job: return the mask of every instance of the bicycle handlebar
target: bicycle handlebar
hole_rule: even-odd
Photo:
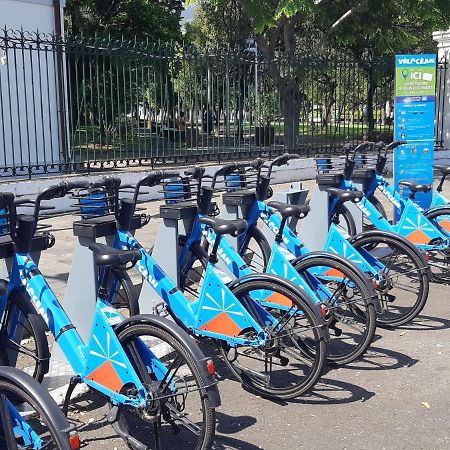
[[[280,167],[287,164],[290,160],[295,159],[299,159],[301,155],[295,154],[284,153],[284,154],[276,158],[271,162],[269,163],[267,175],[269,177],[271,176],[272,170],[274,166]]]

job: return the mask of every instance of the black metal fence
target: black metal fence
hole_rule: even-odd
[[[339,152],[343,143],[367,138],[390,140],[393,132],[393,103],[394,75],[393,58],[376,61],[360,61],[321,57],[291,60],[266,60],[256,47],[241,50],[210,48],[204,50],[168,44],[81,37],[62,37],[46,34],[0,30],[0,176],[32,176],[43,173],[99,170],[144,165],[153,167],[162,164],[234,159],[263,155],[270,156],[287,150],[308,155]],[[442,108],[444,100],[446,63],[439,62],[438,103]],[[439,108],[436,119],[437,145],[442,145],[443,116]]]

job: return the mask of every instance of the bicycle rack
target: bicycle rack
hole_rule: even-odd
[[[160,211],[161,223],[155,241],[154,247],[152,253],[152,257],[169,277],[179,285],[179,262],[180,252],[179,239],[180,235],[186,235],[197,212],[197,206],[191,202],[186,201],[176,202],[174,201],[160,207]],[[148,283],[143,283],[139,299],[139,305],[141,313],[154,313],[154,309],[161,301],[159,298],[155,299],[155,295],[153,290]]]

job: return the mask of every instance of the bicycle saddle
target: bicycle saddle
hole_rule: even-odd
[[[268,206],[277,210],[283,218],[293,217],[302,218],[306,217],[310,210],[310,205],[292,205],[276,201],[271,201],[267,203]]]
[[[94,253],[94,261],[97,266],[111,266],[124,265],[128,263],[132,263],[134,264],[141,259],[142,256],[139,250],[122,250],[116,249],[107,245],[98,243],[93,244],[89,245],[89,249]]]
[[[364,193],[361,191],[353,191],[345,190],[337,188],[329,188],[325,190],[330,194],[338,197],[341,202],[344,203],[348,201],[351,201],[356,202],[360,200],[364,197]]]
[[[247,226],[247,222],[243,219],[229,220],[225,220],[217,218],[207,217],[200,218],[200,222],[210,226],[217,235],[223,235],[228,234],[233,236],[237,236],[243,232]]]
[[[426,192],[430,191],[431,188],[431,184],[417,184],[413,182],[405,181],[400,181],[398,185],[408,187],[411,191],[416,192]]]
[[[434,168],[440,171],[441,171],[441,173],[446,175],[450,174],[450,166],[439,165],[435,165]]]

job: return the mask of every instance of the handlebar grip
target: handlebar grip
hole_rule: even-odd
[[[237,164],[235,163],[230,163],[225,165],[219,169],[214,173],[214,177],[217,178],[217,177],[222,175],[226,175],[231,172],[237,168]]]
[[[204,167],[194,166],[196,167],[190,168],[184,171],[184,175],[192,178],[198,180],[202,178],[203,177],[206,170]]]
[[[163,172],[161,171],[157,171],[159,172],[151,172],[149,173],[138,181],[137,186],[139,187],[144,186],[151,187],[155,186],[160,183],[163,177]]]
[[[118,177],[113,177],[107,176],[105,177],[104,177],[100,180],[95,182],[91,182],[89,186],[89,187],[94,188],[104,188],[106,189],[117,188],[121,187],[121,179]]]
[[[388,145],[387,148],[388,150],[392,150],[402,145],[404,145],[408,143],[409,142],[402,140],[398,140],[400,141],[395,141]]]
[[[180,177],[180,173],[176,171],[163,171],[162,174],[162,178],[171,178]]]
[[[265,161],[261,158],[257,158],[250,163],[250,164],[253,169],[257,170],[261,168]]]
[[[39,207],[40,201],[45,200],[49,201],[55,198],[60,198],[65,196],[69,191],[69,183],[63,181],[57,185],[53,185],[48,187],[41,192],[37,195],[35,204],[37,210]]]
[[[78,180],[74,182],[65,182],[67,187],[68,192],[69,191],[75,189],[82,189],[90,187],[91,183],[89,181],[85,180]]]

